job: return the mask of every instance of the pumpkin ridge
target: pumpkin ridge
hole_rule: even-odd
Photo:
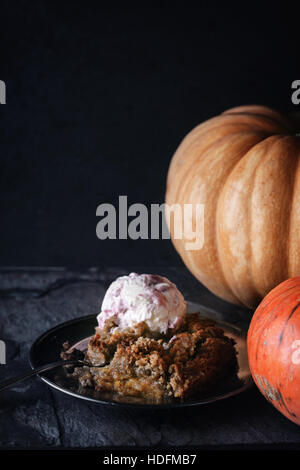
[[[290,277],[296,274],[293,269],[291,265],[291,255],[290,250],[292,235],[292,218],[294,207],[296,204],[296,183],[297,175],[300,174],[300,154],[299,149],[295,149],[295,166],[293,174],[292,184],[292,188],[290,202],[288,222],[289,224],[288,228],[287,247],[287,277]]]
[[[247,130],[243,131],[239,131],[225,135],[214,141],[210,143],[209,147],[206,147],[204,151],[196,157],[197,160],[201,158],[205,158],[206,154],[211,151],[212,147],[214,147],[217,149],[218,145],[223,144],[228,138],[228,140],[240,134],[245,135],[256,135],[257,133],[266,136],[266,132],[262,131],[256,131]],[[190,164],[186,166],[185,171],[182,175],[183,183],[178,187],[179,191],[177,194],[179,197],[181,192],[185,193],[186,184],[190,185],[190,181],[185,177],[190,173],[190,168],[194,163],[194,161],[188,163]],[[230,175],[231,171],[230,171],[226,178]],[[222,188],[221,188],[219,192],[220,193]],[[235,163],[238,164],[238,162]]]
[[[262,117],[269,121],[271,121],[277,124],[282,127],[282,128],[290,133],[294,131],[292,124],[289,126],[283,122],[282,122],[278,120],[273,117],[260,113],[256,113],[246,112],[247,111],[243,112],[237,113],[226,112],[225,116],[226,115],[244,115],[253,116]]]
[[[258,166],[257,165],[252,176],[250,191],[250,195],[248,203],[248,212],[249,216],[248,223],[248,228],[250,235],[250,255],[249,266],[251,274],[251,278],[253,287],[253,289],[256,293],[259,299],[260,293],[257,285],[255,281],[254,275],[253,262],[254,264],[253,253],[253,247],[251,242],[252,238],[253,218],[252,202],[252,198]],[[258,145],[266,141],[270,136],[267,137],[267,138],[263,140],[255,146],[253,147],[253,151],[257,150]]]
[[[212,238],[212,253],[215,248],[216,255],[215,262],[219,268],[221,276],[223,286],[223,290],[227,291],[229,296],[238,304],[242,305],[241,301],[234,292],[229,284],[224,272],[222,264],[220,259],[217,238],[217,232],[218,228],[216,219],[212,219],[214,236]],[[210,147],[200,156],[204,159],[206,154],[214,150],[218,152],[218,147],[226,142],[229,145],[233,141],[242,140],[242,137],[255,137],[260,138],[261,136],[265,137],[266,133],[261,131],[252,131],[248,130],[250,131],[237,132],[233,134],[226,135],[214,143],[214,149]],[[243,154],[241,154],[241,151],[236,150],[237,154],[236,161],[228,169],[227,173],[223,175],[221,180],[218,184],[218,193],[215,192],[214,195],[216,199],[215,211],[217,214],[218,202],[218,197],[221,193],[224,186],[229,176],[239,162],[243,158]],[[252,147],[254,142],[248,142],[246,154]],[[186,188],[181,184],[181,189],[182,191]],[[198,176],[194,173],[193,178],[195,178]],[[189,183],[191,184],[192,180],[190,178]],[[246,146],[246,143],[240,144]],[[189,255],[189,252],[184,254]]]
[[[219,193],[220,198],[218,200],[216,215],[216,219],[218,220],[218,213],[221,213],[220,206],[221,205],[224,197],[223,191],[235,170],[236,167],[241,164],[242,160],[251,154],[255,149],[269,138],[276,138],[276,136],[270,136],[267,132],[260,131],[259,134],[261,134],[261,139],[250,147],[241,157],[227,175],[222,187]],[[224,276],[231,291],[238,300],[240,305],[245,305],[249,308],[253,308],[253,303],[246,303],[239,292],[234,288],[235,281],[229,278],[223,265],[222,262],[222,256],[220,256],[221,251],[220,246],[219,237],[217,234],[219,256],[220,262]],[[249,206],[248,214],[251,216],[251,197],[253,189],[256,169],[253,174],[251,179],[251,183],[250,196],[248,200],[248,208]],[[253,271],[254,270],[250,269],[252,290],[256,293],[255,298],[259,299],[261,295],[253,281]],[[253,134],[257,135],[259,133],[256,131],[249,131],[247,132],[243,132],[243,134]],[[251,244],[249,249],[250,257],[250,262],[251,264],[252,253]],[[248,221],[248,227],[250,232],[251,218]],[[226,264],[226,258],[225,261],[223,260]],[[239,134],[239,132],[235,134]]]
[[[218,215],[221,211],[220,206],[222,198],[218,198],[216,208],[215,234],[216,246],[220,268],[223,274],[224,279],[231,293],[238,301],[240,305],[243,305],[243,299],[241,299],[239,293],[233,288],[232,283],[228,278],[228,275],[226,275],[226,270],[223,263],[221,254],[220,241],[218,233],[219,232],[218,221],[219,218]],[[262,140],[251,146],[236,162],[231,168],[226,176],[223,181],[219,191],[219,196],[221,195],[230,177],[245,156],[257,145],[263,141],[266,137],[266,132],[262,131],[247,131],[240,131],[230,135],[235,136],[239,134],[246,135],[254,135],[261,134]]]
[[[288,217],[287,239],[286,242],[286,277],[290,277],[289,272],[290,274],[290,245],[292,225],[292,213],[294,205],[294,202],[296,190],[296,179],[299,167],[300,167],[300,160],[298,157],[298,153],[295,157],[294,171],[292,171],[291,186],[290,202],[289,206]]]
[[[178,185],[178,192],[174,195],[176,195],[175,200],[181,199],[180,198],[182,191],[184,194],[185,187],[185,183],[188,184],[190,183],[186,177],[189,173],[190,171],[190,167],[195,163],[193,159],[191,159],[192,161],[186,163],[184,170],[186,171],[182,172],[181,178],[180,178],[182,182],[181,185]],[[195,155],[194,158],[197,161],[205,156],[205,154],[209,152],[211,148],[222,142],[225,139],[232,135],[233,134],[230,134],[223,136],[216,140],[211,142],[199,155]]]
[[[271,119],[278,124],[282,125],[285,128],[289,130],[289,132],[293,132],[295,127],[295,126],[291,119],[288,118],[280,112],[269,107],[264,105],[247,105],[243,106],[238,106],[225,111],[221,114],[249,114],[259,116],[263,116],[267,117]]]
[[[274,148],[281,140],[290,138],[290,136],[277,134],[269,136],[265,139],[257,144],[253,149],[255,151],[261,145],[266,145],[263,157],[256,166],[252,182],[252,191],[250,201],[250,215],[249,219],[251,224],[250,229],[251,255],[251,266],[252,278],[255,289],[259,296],[260,297],[264,297],[267,293],[263,284],[260,288],[261,280],[259,276],[260,272],[264,269],[264,266],[255,266],[255,260],[254,255],[257,251],[255,246],[256,240],[255,234],[253,231],[255,217],[253,213],[254,209],[254,202],[253,200],[256,195],[255,187],[260,188],[257,181],[259,172],[268,159]],[[285,262],[282,268],[282,272],[279,276],[279,279],[277,283],[283,281],[287,276],[287,253],[285,248],[284,253]],[[285,238],[284,236],[285,246],[288,241],[288,231],[285,229]]]

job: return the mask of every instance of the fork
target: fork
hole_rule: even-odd
[[[94,365],[84,360],[76,359],[67,359],[69,360],[59,361],[53,362],[40,367],[36,368],[31,371],[19,376],[12,378],[6,380],[0,383],[0,392],[5,390],[15,385],[16,384],[26,380],[36,375],[62,366],[73,365],[79,366],[98,367],[102,367],[107,364],[93,366]]]

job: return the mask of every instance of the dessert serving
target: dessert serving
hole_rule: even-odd
[[[235,372],[237,367],[236,352],[234,345],[234,340],[225,335],[223,329],[216,325],[213,320],[203,318],[200,314],[187,314],[186,302],[177,287],[166,278],[158,275],[132,273],[127,276],[122,276],[112,283],[103,300],[101,312],[97,317],[98,323],[95,334],[90,338],[86,353],[71,348],[66,342],[61,356],[67,360],[75,355],[87,359],[94,367],[79,367],[69,372],[78,382],[81,387],[94,389],[100,392],[113,392],[124,396],[139,397],[158,404],[171,399],[185,399],[206,392],[231,373]]]

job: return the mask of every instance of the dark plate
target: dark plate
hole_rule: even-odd
[[[40,377],[49,385],[67,394],[83,399],[106,405],[139,407],[157,409],[197,406],[209,403],[235,395],[249,388],[253,383],[248,365],[246,343],[246,332],[234,325],[224,322],[221,315],[200,305],[188,303],[188,313],[201,312],[201,316],[215,320],[224,330],[227,336],[232,337],[236,342],[236,348],[238,352],[238,362],[239,368],[238,372],[233,372],[208,394],[199,396],[183,402],[174,400],[167,403],[156,404],[140,399],[120,396],[116,394],[95,392],[88,389],[78,389],[78,385],[72,378],[68,378],[63,367],[41,374]],[[40,336],[34,343],[30,351],[30,363],[33,368],[59,360],[63,342],[67,341],[84,351],[89,337],[94,334],[94,329],[96,325],[96,314],[78,318],[59,325]]]

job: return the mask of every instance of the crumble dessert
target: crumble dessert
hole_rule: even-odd
[[[103,330],[98,331],[90,340],[85,358],[96,366],[107,364],[102,367],[76,367],[72,374],[78,381],[81,387],[91,387],[100,392],[113,392],[123,395],[145,398],[148,402],[161,403],[175,397],[182,400],[205,392],[237,367],[236,354],[233,340],[224,335],[224,331],[210,320],[201,318],[198,314],[189,314],[182,325],[175,334],[158,338],[151,333],[144,322],[126,330],[119,330],[111,319],[107,321]],[[65,351],[61,354],[65,359],[75,352],[68,352],[69,345],[65,344]]]

